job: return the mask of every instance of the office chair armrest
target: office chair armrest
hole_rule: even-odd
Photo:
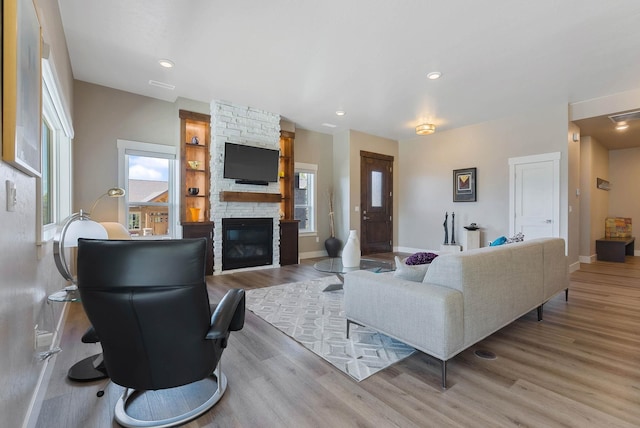
[[[229,331],[237,331],[242,329],[244,323],[245,301],[244,289],[232,289],[227,292],[216,308],[211,318],[210,329],[205,339],[214,339],[227,338]]]
[[[93,326],[91,326],[85,333],[82,337],[81,339],[82,343],[97,343],[100,341],[98,336]]]

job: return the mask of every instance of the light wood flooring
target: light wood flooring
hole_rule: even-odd
[[[450,360],[448,364],[448,390],[440,389],[440,364],[423,353],[418,353],[358,383],[247,310],[245,329],[232,335],[221,363],[230,383],[226,394],[210,412],[185,426],[190,427],[573,427],[640,427],[640,257],[628,257],[625,263],[600,262],[581,265],[581,269],[571,275],[569,301],[565,302],[563,292],[545,305],[543,322],[537,322],[535,310]],[[38,420],[38,427],[85,428],[118,426],[113,420],[113,408],[123,388],[109,383],[103,398],[97,398],[96,393],[103,383],[71,383],[66,378],[66,371],[73,363],[100,350],[99,346],[81,344],[80,338],[88,323],[80,304],[71,304],[61,344],[63,351],[57,356]],[[210,298],[216,302],[227,289],[237,287],[249,289],[326,276],[314,270],[310,259],[297,266],[209,277]],[[164,408],[184,399],[186,394],[164,397],[158,393],[143,404],[149,409]],[[496,360],[483,360],[473,354],[478,348],[496,353]]]

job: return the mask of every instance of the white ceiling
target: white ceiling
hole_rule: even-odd
[[[350,129],[399,140],[415,137],[414,127],[424,121],[435,123],[440,131],[507,116],[517,112],[591,99],[640,87],[640,0],[540,0],[534,1],[478,0],[226,0],[58,0],[75,79],[169,101],[182,97],[201,101],[226,100],[278,113],[300,127],[327,133]],[[175,85],[174,91],[149,86],[149,79]],[[158,66],[159,58],[169,58],[177,64],[171,70]],[[441,80],[429,81],[425,74],[436,70],[443,73]],[[326,122],[338,125],[334,130],[321,125]],[[341,118],[334,114],[339,108],[347,113]]]

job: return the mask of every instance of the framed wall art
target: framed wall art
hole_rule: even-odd
[[[473,202],[477,201],[476,190],[477,181],[476,176],[476,168],[467,168],[463,169],[453,170],[453,202]]]
[[[3,0],[3,74],[2,89],[3,107],[2,130],[2,159],[31,176],[41,176],[41,143],[40,139],[41,125],[41,29],[33,0]]]

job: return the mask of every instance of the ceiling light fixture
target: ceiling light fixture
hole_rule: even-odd
[[[424,123],[426,124],[422,124],[418,125],[415,129],[417,135],[428,135],[434,133],[436,128],[434,124]]]
[[[165,68],[173,68],[175,64],[174,63],[173,61],[166,59],[161,59],[158,61],[161,66]]]
[[[616,130],[621,131],[625,130],[630,126],[625,122],[620,122],[615,128]]]
[[[337,110],[336,113],[336,115],[340,116],[344,116],[346,113],[345,111],[341,110]]]
[[[439,79],[442,75],[442,73],[437,71],[435,71],[427,74],[428,79],[433,80]]]

